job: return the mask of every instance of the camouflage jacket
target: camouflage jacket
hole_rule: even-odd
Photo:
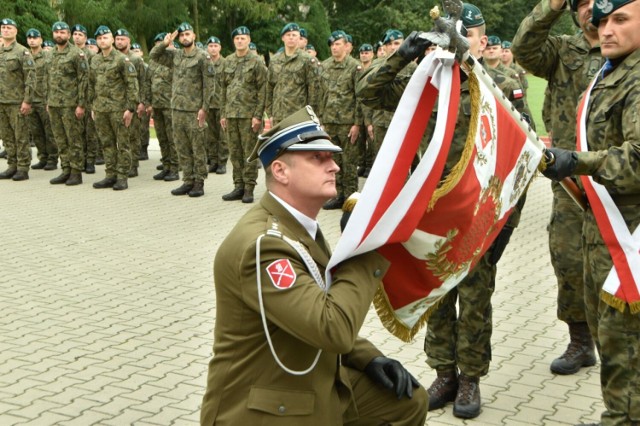
[[[74,45],[68,43],[66,47],[60,52],[56,47],[49,53],[48,74],[48,82],[46,90],[46,102],[48,106],[55,107],[71,107],[75,108],[76,106],[87,107],[87,98],[89,70],[86,54]]]
[[[140,87],[139,94],[138,103],[144,103],[144,95],[143,91],[144,83],[146,75],[146,65],[141,57],[137,56],[130,52],[126,54],[131,62],[131,63],[135,65],[139,89]]]
[[[33,97],[35,92],[36,80],[35,64],[29,50],[15,41],[10,47],[0,47],[0,104],[20,104],[23,102],[30,104],[33,102]]]
[[[127,56],[113,48],[106,58],[102,53],[94,55],[91,60],[90,69],[89,98],[94,112],[116,112],[128,110],[135,111],[137,107],[139,96],[139,88],[135,66],[131,62]]]
[[[213,88],[214,69],[207,54],[197,47],[188,53],[183,49],[170,51],[164,43],[160,43],[150,51],[150,58],[165,66],[173,68],[171,108],[175,110],[195,112],[201,109],[207,111],[209,107],[210,92]]]
[[[223,72],[225,59],[221,55],[217,61],[211,60],[214,70],[214,83],[213,88],[210,92],[209,109],[220,109],[221,101],[221,85],[220,81]]]
[[[374,126],[380,127],[388,129],[392,119],[395,112],[395,108],[393,108],[393,111],[379,110],[374,110],[373,113],[373,118],[372,116]],[[411,62],[403,68],[398,74],[398,78],[405,80],[408,82],[411,77],[417,66],[415,62]]]
[[[519,65],[514,62],[512,62],[507,68],[511,69],[511,70],[515,71],[515,75],[519,81],[522,87],[525,91],[525,95],[529,86],[528,84],[528,80],[526,76],[527,73],[526,70]]]
[[[640,150],[640,48],[627,57],[609,74],[595,85],[591,93],[586,126],[589,151],[578,153],[578,162],[575,175],[590,175],[594,181],[604,186],[612,196],[632,232],[640,223],[640,158],[638,154]],[[602,243],[602,238],[590,210],[585,217],[584,233],[587,243]]]
[[[48,63],[50,56],[48,52],[43,50],[32,56],[35,66],[36,81],[34,95],[33,93],[32,104],[44,104],[45,102],[47,85],[47,73]]]
[[[561,17],[562,11],[555,11],[550,8],[548,0],[542,0],[522,22],[513,40],[512,51],[519,64],[533,74],[548,81],[550,96],[549,104],[554,107],[551,117],[552,142],[554,146],[569,149],[575,149],[576,109],[579,97],[584,91],[603,63],[599,47],[592,48],[582,33],[574,35],[550,36],[550,31],[554,23]]]
[[[363,122],[362,112],[356,101],[356,87],[359,76],[362,74],[362,67],[359,62],[350,56],[346,56],[344,60],[339,62],[332,57],[329,58],[323,62],[320,77],[320,90],[318,106],[318,110],[321,123],[326,124],[339,124],[358,125]]]
[[[226,57],[221,77],[219,80],[221,88],[221,118],[253,118],[262,119],[265,106],[265,87],[267,70],[261,58],[255,54],[250,53],[239,58],[235,53]]]
[[[147,70],[143,87],[143,101],[145,105],[150,105],[154,108],[161,109],[171,109],[172,77],[173,69],[165,66],[155,61],[151,61]]]
[[[270,64],[267,75],[265,102],[265,110],[267,115],[274,118],[275,123],[279,121],[307,105],[311,105],[315,109],[315,103],[317,99],[316,88],[317,70],[316,59],[298,49],[293,55],[289,56],[283,53],[274,57]]]

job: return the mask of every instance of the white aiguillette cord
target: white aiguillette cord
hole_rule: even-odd
[[[306,370],[293,370],[284,365],[276,353],[269,333],[262,295],[260,259],[260,253],[261,241],[264,236],[272,236],[281,239],[289,244],[300,256],[304,262],[308,270],[320,288],[326,292],[326,285],[318,268],[312,257],[300,243],[289,238],[278,231],[274,230],[270,230],[258,237],[256,245],[256,279],[259,305],[262,322],[266,337],[272,354],[277,364],[285,371],[290,374],[300,376],[305,375],[312,371],[318,363],[322,351],[320,348],[317,354],[311,365]]]

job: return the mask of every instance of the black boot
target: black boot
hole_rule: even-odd
[[[429,405],[428,410],[430,411],[444,407],[447,403],[455,401],[458,389],[458,374],[456,369],[452,371],[437,371],[437,377],[427,390],[429,397]]]
[[[13,166],[8,168],[4,171],[5,172],[0,173],[0,179],[11,179],[17,172],[17,167]]]
[[[178,172],[169,172],[164,178],[163,180],[167,182],[172,181],[176,181],[180,179],[179,174]]]
[[[184,182],[181,186],[171,191],[171,194],[174,195],[179,196],[188,194],[193,188],[194,184],[190,182]]]
[[[215,173],[220,175],[222,174],[226,174],[226,165],[224,164],[219,164],[217,168],[215,172]]]
[[[137,177],[138,175],[138,168],[132,166],[128,174],[129,179],[130,178]]]
[[[128,188],[128,183],[126,178],[122,178],[124,179],[117,179],[115,184],[113,186],[113,190],[118,191],[124,190]]]
[[[162,164],[160,164],[156,166],[156,170],[162,170],[164,169],[164,165]]]
[[[77,185],[82,184],[82,177],[81,173],[77,172],[72,172],[69,176],[69,177],[65,183],[65,185],[69,186],[73,186]]]
[[[93,187],[97,189],[99,189],[112,188],[115,184],[117,180],[115,177],[106,177],[100,181],[93,183]]]
[[[56,185],[57,184],[65,184],[69,178],[71,173],[67,172],[63,172],[63,173],[56,177],[50,180],[50,184]]]
[[[215,173],[218,167],[218,164],[216,163],[212,163],[214,164],[210,164],[208,168],[208,173]]]
[[[169,170],[163,170],[152,177],[155,180],[164,180],[165,177],[169,174]]]
[[[479,377],[472,377],[461,374],[459,377],[459,385],[457,394],[454,403],[453,413],[455,417],[469,419],[477,417],[480,413],[481,399],[479,387]]]
[[[149,147],[145,146],[141,146],[139,157],[138,156],[139,161],[149,160],[147,149]]]
[[[253,203],[254,199],[254,188],[250,186],[244,187],[244,191],[242,199],[242,203]]]
[[[22,171],[18,170],[12,177],[12,180],[15,181],[21,181],[28,180],[29,178],[28,171]]]
[[[337,197],[330,200],[326,203],[324,204],[323,209],[328,210],[332,210],[341,209],[343,205],[345,200],[345,196],[337,196]]]
[[[49,160],[43,169],[47,171],[56,170],[57,168],[57,160]]]
[[[6,150],[2,150],[0,153],[0,158],[5,159],[7,158],[7,154]]]
[[[569,323],[570,342],[565,352],[560,357],[555,359],[551,364],[550,369],[552,373],[563,375],[568,375],[577,373],[582,367],[589,367],[596,364],[596,358],[594,348],[594,344],[586,322],[579,322],[577,323]]]
[[[202,181],[195,181],[193,185],[193,188],[188,192],[188,196],[191,197],[199,197],[204,195],[204,182]]]
[[[94,161],[87,161],[85,167],[85,172],[88,174],[94,174],[96,170],[95,171],[95,166],[93,162]]]
[[[105,163],[104,158],[99,156],[98,156],[95,161],[95,164],[98,165],[104,165]]]
[[[222,198],[225,201],[229,201],[242,200],[244,195],[244,186],[242,186],[236,185],[234,189],[234,190],[229,193],[223,195]]]
[[[44,169],[47,164],[47,161],[45,160],[39,160],[38,163],[35,164],[31,166],[31,169],[36,170]]]

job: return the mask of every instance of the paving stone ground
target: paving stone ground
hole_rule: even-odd
[[[238,202],[222,202],[220,196],[232,189],[231,175],[210,175],[205,184],[206,195],[198,200],[169,194],[180,182],[158,182],[151,179],[160,156],[156,141],[152,141],[149,161],[141,162],[139,178],[130,179],[128,191],[94,190],[90,184],[104,177],[104,166],[98,166],[96,175],[83,175],[84,183],[78,187],[52,186],[47,181],[60,172],[30,171],[29,182],[0,181],[0,341],[0,425],[196,425],[205,382],[207,363],[212,353],[212,330],[216,316],[211,263],[219,245],[241,215],[251,207]],[[555,376],[549,372],[549,363],[564,350],[568,338],[565,325],[556,319],[556,285],[548,255],[546,225],[550,213],[551,197],[548,181],[538,177],[531,186],[522,221],[500,263],[494,301],[493,358],[489,374],[481,380],[483,411],[475,420],[465,421],[453,417],[451,405],[428,414],[428,425],[565,425],[598,421],[602,408],[598,367],[584,369],[574,376]],[[410,344],[403,343],[384,330],[372,308],[360,333],[381,347],[385,353],[402,361],[426,387],[436,375],[426,364],[422,336]],[[323,211],[318,218],[327,239],[334,245],[339,237],[339,213]],[[265,191],[261,170],[260,185],[255,189],[258,199]],[[6,169],[6,160],[0,160],[0,169]]]

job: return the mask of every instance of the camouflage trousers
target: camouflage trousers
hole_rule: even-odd
[[[129,129],[129,133],[131,152],[132,168],[137,168],[139,165],[139,156],[141,144],[140,138],[141,136],[141,120],[138,116],[136,112],[134,112],[131,124]]]
[[[36,146],[38,159],[41,161],[57,164],[58,158],[58,150],[51,128],[49,114],[43,104],[33,104],[31,113],[28,117],[29,128],[31,137]]]
[[[86,113],[84,118],[83,145],[83,150],[85,157],[86,163],[95,164],[95,160],[98,155],[98,138],[96,130],[94,121],[89,113]]]
[[[141,119],[140,140],[141,148],[147,149],[150,141],[150,115],[146,112]]]
[[[356,143],[357,147],[358,155],[358,161],[357,166],[363,168],[370,169],[373,163],[374,156],[373,153],[373,141],[369,138],[366,125],[360,126],[360,131],[358,139]]]
[[[154,126],[159,144],[161,153],[161,160],[164,170],[177,173],[179,169],[179,163],[178,156],[173,139],[172,109],[153,109]]]
[[[388,129],[387,127],[383,127],[374,125],[374,134],[373,151],[373,155],[374,161],[386,136]]]
[[[612,261],[608,249],[604,243],[584,238],[583,242],[584,246],[584,284],[585,306],[588,325],[599,354],[601,365],[600,379],[605,411],[601,416],[601,425],[607,426],[640,425],[640,329],[640,314],[632,314],[626,305],[622,313],[601,300],[601,293],[603,284],[612,267]],[[622,214],[626,219],[630,229],[634,230],[640,224],[639,205],[619,207]],[[584,231],[585,235],[597,225],[590,209],[585,215]],[[628,220],[629,216],[637,218],[631,224]]]
[[[51,107],[50,105],[49,110],[52,131],[57,145],[63,173],[73,172],[74,173],[80,173],[84,168],[83,136],[83,119],[77,119],[75,113],[75,107]]]
[[[106,177],[110,178],[127,179],[132,164],[130,142],[129,134],[130,130],[124,125],[123,118],[124,110],[116,112],[95,112],[95,124],[98,135],[103,146],[104,154]]]
[[[428,319],[424,349],[427,356],[427,365],[438,371],[452,370],[457,366],[466,376],[479,377],[487,374],[491,358],[492,308],[491,299],[495,286],[496,267],[491,262],[492,249],[491,247],[466,278],[444,296],[437,308]],[[456,299],[459,306],[459,312],[456,314]]]
[[[207,151],[208,163],[213,165],[214,164],[224,165],[227,163],[229,156],[229,149],[227,143],[225,132],[223,132],[220,123],[220,109],[209,109],[207,116],[208,129],[207,134]]]
[[[21,171],[28,171],[31,163],[31,156],[27,116],[20,114],[20,105],[14,104],[0,104],[0,136],[7,154],[7,165],[11,168],[16,168]]]
[[[247,158],[249,157],[253,150],[257,141],[257,134],[251,128],[251,119],[239,118],[228,118],[226,133],[230,154],[231,161],[233,168],[233,180],[235,186],[255,188],[258,175],[257,160],[252,162],[247,162]]]
[[[339,196],[349,197],[353,193],[358,191],[357,164],[357,148],[356,143],[352,144],[348,135],[352,125],[332,124],[324,124],[325,131],[330,135],[332,142],[341,147],[344,152],[334,157],[336,162],[340,168],[340,170],[336,177],[336,186]]]
[[[203,127],[199,127],[197,117],[197,112],[193,111],[184,111],[172,110],[173,139],[179,156],[179,162],[183,172],[183,181],[186,183],[191,183],[195,181],[204,181],[207,177],[208,173],[205,141],[206,123]]]
[[[549,235],[549,248],[552,265],[554,269],[558,284],[557,307],[557,318],[567,323],[586,322],[584,299],[583,263],[582,240],[583,213],[562,187],[558,183],[552,182],[552,189],[554,194],[550,222],[548,227]]]

